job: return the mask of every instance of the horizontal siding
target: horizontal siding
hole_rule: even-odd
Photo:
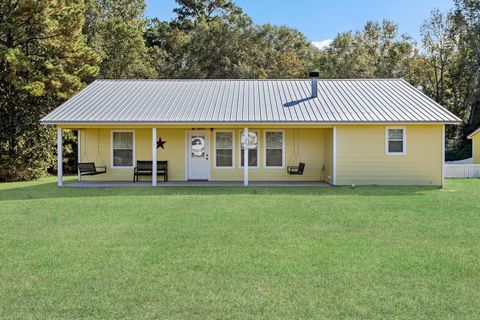
[[[362,184],[401,185],[441,185],[442,159],[442,125],[414,125],[406,126],[406,155],[385,155],[385,126],[381,125],[371,126],[337,126],[337,184],[341,185]]]
[[[91,177],[87,176],[82,177],[82,180],[119,181],[129,181],[133,180],[133,169],[127,168],[111,168],[111,133],[113,129],[85,129],[81,131],[81,162],[94,162],[99,166],[107,165],[107,173]],[[167,160],[169,163],[169,179],[173,181],[184,181],[185,177],[184,172],[185,162],[184,158],[185,130],[181,129],[157,129],[157,137],[167,141],[164,149],[157,149],[157,160]],[[130,129],[135,131],[135,138],[136,160],[152,160],[151,145],[151,129]],[[149,177],[140,177],[139,179],[150,180]],[[118,130],[129,130],[128,128]],[[100,149],[100,154],[96,151]]]
[[[257,129],[252,127],[248,130],[260,130],[260,168],[249,168],[249,180],[254,181],[320,181],[328,176],[322,177],[322,170],[324,163],[324,140],[325,132],[333,130],[331,129],[298,129],[299,141],[298,145],[300,152],[301,160],[306,163],[305,170],[303,175],[290,175],[286,172],[286,168],[264,168],[264,129]],[[241,130],[236,130],[235,134],[236,138],[235,145],[235,168],[221,169],[214,169],[213,157],[211,164],[212,180],[217,181],[243,181],[243,168],[239,166],[239,137]],[[285,159],[286,165],[298,165],[298,160],[294,160],[292,157],[294,146],[294,129],[285,129],[285,142],[286,146],[285,155]],[[212,135],[212,148],[211,153],[213,156],[213,132]]]
[[[323,132],[325,132],[324,137],[324,153],[325,173],[325,181],[329,183],[333,183],[333,129],[328,129]]]
[[[320,181],[322,177],[322,170],[324,163],[325,134],[332,131],[332,129],[298,129],[300,143],[299,148],[302,159],[306,164],[304,175],[291,176],[286,172],[286,168],[264,168],[264,128],[250,128],[250,130],[260,130],[260,168],[249,168],[249,179],[253,181]],[[99,166],[107,165],[107,173],[92,177],[84,176],[81,180],[102,181],[131,181],[133,177],[133,169],[111,168],[111,133],[114,128],[102,128],[98,129],[82,129],[81,134],[81,162],[94,162]],[[190,130],[185,128],[181,129],[157,128],[157,137],[167,141],[164,149],[157,149],[157,159],[169,161],[169,180],[174,181],[185,181],[185,144],[186,132]],[[210,137],[211,181],[243,181],[243,168],[239,168],[239,136],[242,129],[234,129],[235,133],[235,169],[215,169],[214,164],[214,131],[210,131]],[[136,160],[151,160],[151,129],[139,128],[123,128],[118,130],[135,130]],[[290,162],[294,145],[294,129],[289,128],[285,130],[285,159],[286,165],[297,165],[299,160]],[[150,177],[141,177],[142,180],[149,181]],[[230,128],[217,128],[221,130]],[[158,177],[160,182],[162,177]]]
[[[476,164],[480,164],[480,132],[479,132],[472,137],[472,141],[473,163]]]

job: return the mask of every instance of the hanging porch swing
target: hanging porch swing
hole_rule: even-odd
[[[89,162],[88,156],[86,151],[86,147],[83,148],[83,153],[80,159],[85,158],[86,162],[77,162],[78,174],[81,176],[93,176],[107,173],[105,162],[102,157],[99,148],[99,129],[97,129],[97,154],[94,162]],[[99,163],[98,162],[99,157],[104,165],[100,166],[96,166],[95,163]],[[85,136],[84,141],[87,142],[87,137],[86,135],[87,131],[85,130],[81,137]],[[86,146],[86,143],[81,143],[81,146]]]
[[[300,153],[300,148],[299,129],[295,127],[294,132],[294,138],[293,151],[291,156],[289,160],[289,166],[287,166],[287,170],[288,174],[293,175],[303,175],[305,167],[305,163],[303,162],[302,161]],[[298,163],[298,165],[294,166],[290,164],[295,164]]]

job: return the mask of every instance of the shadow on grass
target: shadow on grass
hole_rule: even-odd
[[[153,188],[148,186],[144,187],[123,187],[101,188],[57,188],[56,182],[51,179],[32,182],[12,183],[0,184],[0,201],[37,199],[58,198],[101,197],[140,195],[139,196],[203,195],[207,196],[218,195],[294,195],[303,196],[307,195],[326,196],[403,196],[424,196],[426,191],[438,190],[438,187],[400,186],[358,186],[354,188],[348,187],[277,187],[228,187],[213,186],[203,187],[187,186],[162,188],[161,186]]]

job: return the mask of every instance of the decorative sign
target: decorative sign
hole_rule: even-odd
[[[242,132],[241,139],[243,149],[244,148],[248,145],[248,148],[251,149],[256,149],[258,145],[258,140],[257,133],[255,132],[249,131],[248,134],[248,138],[245,134],[245,132]]]
[[[161,137],[160,138],[157,142],[157,149],[161,147],[163,149],[165,149],[164,146],[165,145],[167,141],[163,141]]]
[[[191,146],[191,156],[194,157],[204,157],[205,153],[205,137],[203,136],[194,136],[192,137]]]

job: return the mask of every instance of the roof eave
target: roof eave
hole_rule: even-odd
[[[461,121],[396,121],[368,122],[341,121],[337,122],[313,122],[299,121],[295,122],[275,121],[270,122],[260,121],[221,122],[207,121],[183,122],[166,122],[152,121],[148,122],[142,121],[120,121],[116,122],[108,121],[57,121],[51,120],[49,121],[39,121],[43,125],[166,125],[164,126],[173,125],[189,125],[187,126],[196,125],[381,125],[404,124],[413,124],[417,125],[426,124],[442,124],[457,125],[461,124]]]
[[[476,134],[480,133],[480,128],[479,128],[473,132],[469,135],[468,134],[467,139],[473,139],[473,138]]]

